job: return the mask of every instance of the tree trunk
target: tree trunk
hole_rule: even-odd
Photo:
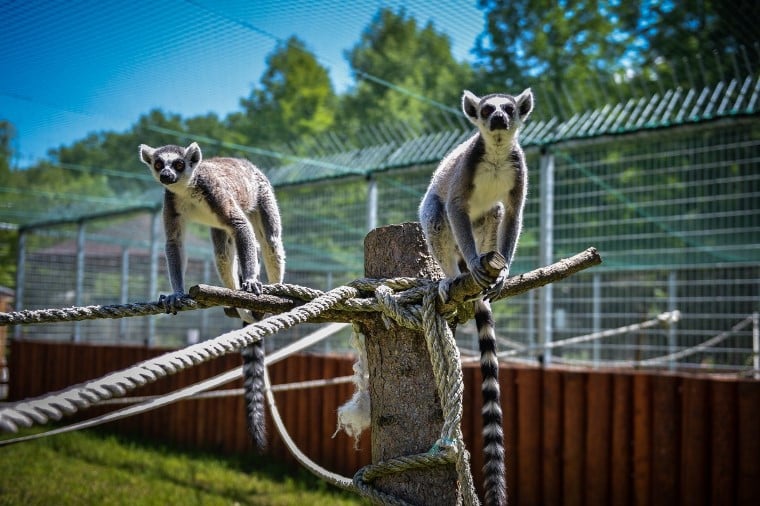
[[[401,327],[393,323],[387,329],[379,314],[359,324],[365,337],[370,381],[372,459],[374,463],[397,457],[427,452],[439,438],[443,422],[443,415],[435,384],[431,363],[423,333]],[[428,254],[421,229],[416,222],[377,228],[365,237],[365,275],[371,278],[422,277],[441,280],[443,274],[434,259]],[[459,496],[455,466],[451,464],[437,468],[410,471],[377,479],[374,484],[381,490],[414,504],[443,505],[457,504]]]

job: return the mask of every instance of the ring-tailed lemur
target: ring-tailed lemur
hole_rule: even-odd
[[[210,226],[216,265],[220,278],[226,287],[260,294],[262,290],[259,274],[258,252],[261,247],[269,283],[281,283],[284,277],[285,261],[279,210],[272,186],[263,173],[247,160],[234,158],[213,158],[203,161],[201,148],[194,142],[186,148],[171,145],[155,148],[145,145],[139,147],[140,158],[150,169],[154,177],[165,188],[163,214],[166,239],[165,249],[170,281],[174,293],[160,298],[168,312],[175,313],[185,292],[184,275],[186,260],[184,249],[184,235],[188,221]],[[266,443],[264,408],[264,348],[261,340],[242,350],[246,406],[249,430],[257,447],[262,450]],[[255,322],[255,317],[248,310],[237,310],[246,323]]]
[[[446,301],[450,279],[463,271],[469,271],[484,289],[484,296],[475,302],[475,317],[479,338],[482,370],[485,503],[489,505],[506,504],[506,491],[502,419],[494,324],[489,298],[503,287],[515,252],[522,225],[523,211],[527,188],[527,170],[523,152],[518,142],[518,131],[533,109],[533,95],[529,88],[518,95],[492,94],[480,98],[468,91],[463,91],[462,106],[465,115],[479,130],[444,158],[435,172],[419,209],[420,220],[429,250],[439,263],[448,278],[439,285],[440,295]],[[506,267],[492,287],[480,262],[481,255],[496,249],[506,258]]]

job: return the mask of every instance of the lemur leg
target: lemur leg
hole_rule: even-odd
[[[240,289],[240,279],[238,275],[238,266],[234,240],[226,231],[215,228],[211,228],[211,238],[213,246],[216,263],[217,271],[222,282],[225,287],[236,290]],[[239,315],[244,322],[248,323],[252,323],[258,321],[249,310],[237,309]]]
[[[269,209],[268,206],[262,206],[259,212],[250,214],[250,219],[256,234],[259,239],[264,264],[267,276],[268,283],[272,284],[277,283],[282,283],[284,279],[285,263],[285,253],[282,240],[282,235],[279,214],[276,209]]]
[[[442,203],[437,196],[429,197],[422,207],[426,211],[421,217],[421,223],[423,234],[426,239],[429,251],[438,262],[447,277],[439,283],[439,296],[443,302],[447,301],[451,280],[461,272],[459,265],[461,258]]]
[[[226,231],[212,227],[210,231],[217,271],[222,282],[225,287],[233,289],[239,289],[239,282],[236,271],[236,256],[233,239]]]
[[[497,250],[500,246],[500,233],[503,228],[503,224],[505,215],[505,210],[503,204],[499,203],[478,220],[473,226],[478,245],[478,250],[481,257],[486,253]],[[494,283],[484,291],[486,298],[500,292],[503,287],[508,275],[508,269],[504,269]],[[508,263],[511,258],[507,258]],[[502,254],[504,253],[499,249]]]

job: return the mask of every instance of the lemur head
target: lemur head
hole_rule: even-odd
[[[140,158],[150,169],[155,179],[164,185],[169,186],[189,177],[202,159],[201,148],[194,142],[186,148],[174,145],[169,145],[157,148],[153,148],[142,143],[139,148]]]
[[[532,92],[529,87],[517,96],[498,93],[486,95],[482,98],[465,89],[462,99],[462,108],[465,115],[479,130],[481,134],[498,142],[504,139],[510,139],[514,137],[519,129],[530,114],[533,108],[533,97]]]

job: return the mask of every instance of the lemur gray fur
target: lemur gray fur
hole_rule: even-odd
[[[524,154],[518,142],[518,131],[533,109],[533,95],[529,88],[518,95],[490,94],[481,98],[465,90],[462,99],[462,108],[465,115],[479,130],[444,158],[434,173],[419,210],[420,220],[429,250],[448,277],[439,285],[440,297],[446,301],[451,278],[467,270],[484,289],[483,297],[475,302],[475,317],[480,346],[482,371],[485,505],[506,505],[507,497],[505,475],[503,434],[494,324],[489,298],[503,288],[515,252],[522,225],[528,178]],[[482,254],[496,249],[506,258],[506,267],[492,286],[480,262]]]
[[[185,292],[184,275],[186,264],[184,238],[187,222],[195,222],[209,226],[218,274],[226,287],[260,294],[262,290],[258,254],[261,249],[269,283],[282,283],[284,276],[285,260],[279,211],[273,188],[264,174],[247,160],[235,158],[213,158],[203,161],[201,148],[194,142],[186,148],[171,145],[155,148],[142,144],[139,148],[140,160],[149,167],[154,177],[164,188],[163,220],[166,238],[165,250],[169,276],[173,293],[160,298],[168,313],[175,313]],[[262,340],[242,349],[246,406],[249,430],[257,447],[262,450],[266,443],[264,408],[264,349]],[[238,309],[238,313],[247,324],[256,320],[250,311]]]

